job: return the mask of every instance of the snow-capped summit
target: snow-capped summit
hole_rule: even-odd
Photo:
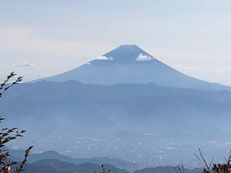
[[[210,89],[219,90],[223,90],[225,89],[230,90],[230,87],[228,87],[218,84],[206,82],[186,75],[172,68],[158,60],[137,46],[135,45],[121,45],[113,50],[81,66],[69,71],[52,77],[46,78],[46,80],[59,82],[63,81],[74,80],[84,83],[89,83],[105,85],[109,85],[123,83],[154,83],[162,86],[184,88]]]
[[[137,46],[135,45],[122,45],[107,53],[102,56],[98,57],[94,60],[88,63],[93,64],[95,63],[100,64],[109,64],[113,63],[120,64],[125,64],[141,62],[146,62],[151,60],[155,60],[155,58]],[[108,61],[109,60],[111,61]]]

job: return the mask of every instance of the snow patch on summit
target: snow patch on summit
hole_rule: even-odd
[[[113,58],[111,57],[101,56],[99,56],[94,59],[99,60],[113,60]]]
[[[155,58],[148,56],[141,53],[140,53],[136,59],[138,61],[149,61]]]

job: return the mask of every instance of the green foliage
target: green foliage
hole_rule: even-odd
[[[19,165],[16,169],[11,172],[14,173],[19,173],[23,171],[23,168],[26,162],[30,151],[33,147],[34,146],[32,146],[25,150],[25,153],[23,161],[20,163],[18,163],[9,159],[10,154],[8,150],[6,148],[5,150],[5,145],[9,142],[18,138],[18,137],[22,137],[22,134],[26,132],[25,130],[20,130],[17,128],[5,128],[1,127],[0,132],[0,173],[9,173],[12,166],[16,164],[20,164]],[[21,76],[12,82],[10,82],[10,78],[11,80],[16,75],[13,71],[2,84],[1,82],[0,89],[0,97],[4,96],[3,95],[8,89],[21,82],[23,77]],[[0,114],[0,126],[1,124],[4,119]]]

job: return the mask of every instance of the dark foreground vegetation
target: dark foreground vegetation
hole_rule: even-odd
[[[24,170],[23,168],[27,160],[28,155],[30,151],[32,148],[32,146],[25,150],[25,153],[23,161],[20,163],[13,161],[12,161],[9,159],[10,155],[9,151],[5,148],[5,145],[9,142],[19,137],[22,137],[22,135],[25,131],[26,130],[21,130],[20,132],[18,128],[10,128],[2,127],[2,124],[1,124],[4,119],[0,114],[0,123],[1,127],[0,134],[0,172],[6,173],[10,172],[12,166],[13,168],[14,164],[16,168],[11,172],[15,173],[19,173]],[[18,77],[16,80],[11,83],[8,81],[16,75],[13,71],[2,84],[1,82],[0,89],[0,97],[4,96],[3,95],[8,89],[22,81],[22,77]]]

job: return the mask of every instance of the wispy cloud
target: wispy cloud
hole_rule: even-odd
[[[17,64],[17,66],[22,67],[31,67],[36,65],[34,64],[33,64],[27,61],[22,61],[21,63]]]
[[[149,61],[153,59],[155,58],[145,55],[144,56],[141,52],[136,59],[138,61]]]
[[[198,72],[203,73],[201,72],[206,73],[211,73],[211,71],[208,67],[202,66],[194,66],[180,65],[174,65],[173,68],[175,68],[181,71],[183,71],[188,72],[186,71],[194,72]]]

